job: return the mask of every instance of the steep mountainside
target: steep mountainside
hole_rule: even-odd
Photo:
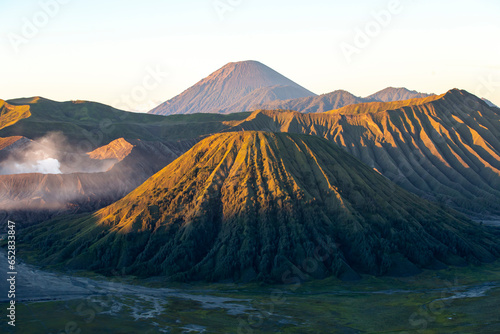
[[[500,215],[500,129],[500,109],[490,107],[480,99],[464,91],[453,90],[441,96],[425,98],[419,102],[388,104],[383,106],[396,106],[394,110],[384,110],[379,103],[364,105],[362,109],[357,106],[348,107],[347,115],[337,111],[332,114],[302,114],[294,112],[257,111],[231,130],[259,130],[311,134],[327,138],[404,188],[426,198],[450,205],[466,213],[479,216]]]
[[[389,102],[419,98],[423,98],[428,97],[434,95],[432,94],[420,93],[416,91],[410,90],[406,88],[397,88],[389,87],[378,92],[367,97],[367,99],[384,102]]]
[[[403,275],[414,274],[421,268],[440,268],[447,264],[477,263],[496,259],[500,250],[492,231],[401,189],[330,142],[314,136],[252,132],[241,132],[215,135],[204,140],[121,200],[91,215],[50,221],[24,231],[22,241],[37,250],[41,264],[60,264],[67,268],[81,268],[109,273],[116,269],[142,276],[163,275],[175,280],[270,280],[289,283],[295,278],[292,268],[305,266],[303,277],[320,278],[333,275],[346,279],[360,278],[358,273]]]
[[[289,99],[316,95],[263,64],[256,61],[245,61],[243,62],[229,63],[177,96],[153,109],[148,113],[162,115],[202,113],[231,113],[248,111],[250,106],[278,99]]]
[[[369,102],[373,102],[373,100],[364,99],[356,96],[346,91],[338,90],[331,93],[316,96],[304,97],[306,98],[293,99],[282,101],[279,100],[252,106],[247,110],[292,110],[304,113],[312,113],[329,111],[331,110],[340,108],[348,105]]]

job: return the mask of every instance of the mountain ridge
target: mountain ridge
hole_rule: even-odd
[[[366,97],[366,99],[371,99],[382,102],[391,102],[405,100],[423,98],[429,97],[436,94],[421,93],[414,90],[410,90],[404,87],[388,87],[384,89]]]
[[[302,98],[298,99],[278,100],[252,106],[250,110],[293,110],[305,113],[309,113],[324,112],[342,107],[346,105],[355,104],[366,102],[371,102],[371,100],[367,100],[356,96],[344,90],[338,90],[333,92],[316,96]]]
[[[344,90],[337,90],[330,93],[324,94],[317,96],[286,100],[277,100],[252,106],[251,111],[260,110],[294,110],[303,113],[310,113],[325,112],[357,104],[377,102],[381,103],[423,98],[432,96],[435,94],[425,94],[403,88],[395,88],[389,87],[383,90],[364,98],[356,96],[351,93]]]
[[[463,90],[453,89],[432,101],[427,103],[404,106],[393,110],[380,110],[372,112],[361,110],[356,114],[305,114],[289,111],[255,111],[245,120],[241,121],[226,131],[245,130],[249,131],[258,130],[316,135],[331,140],[362,161],[406,189],[423,197],[449,205],[463,212],[476,216],[498,216],[500,212],[500,205],[497,199],[500,195],[500,109],[489,107],[484,101]],[[357,108],[353,106],[345,108]]]

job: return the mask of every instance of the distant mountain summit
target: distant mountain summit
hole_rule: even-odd
[[[412,99],[429,97],[435,94],[430,94],[422,93],[404,88],[397,88],[389,87],[382,90],[365,98],[373,101],[388,102],[407,100]]]
[[[356,96],[344,90],[337,90],[333,92],[316,96],[311,96],[302,98],[286,100],[280,99],[273,101],[254,105],[247,110],[253,111],[260,110],[292,110],[304,113],[319,113],[337,109],[352,105],[373,102],[391,102],[422,98],[433,96],[433,94],[429,94],[421,93],[404,88],[394,88],[390,87],[364,98]]]
[[[482,98],[482,99],[488,106],[497,108],[499,107],[487,99],[486,98]]]
[[[344,90],[338,90],[333,92],[316,96],[311,96],[303,98],[286,100],[285,101],[279,100],[269,102],[253,106],[250,110],[291,110],[298,111],[302,113],[311,113],[324,112],[350,105],[368,102],[373,102],[373,100],[366,99],[358,97]]]
[[[251,106],[275,100],[282,100],[314,96],[315,94],[292,81],[262,63],[255,61],[231,62],[177,96],[153,109],[148,113],[162,115],[204,113],[230,113],[247,111]]]

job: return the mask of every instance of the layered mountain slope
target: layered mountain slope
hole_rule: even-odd
[[[256,111],[232,130],[263,130],[317,135],[333,141],[358,158],[404,188],[426,198],[450,205],[471,215],[486,216],[500,214],[500,129],[500,109],[490,107],[480,99],[465,91],[453,90],[433,100],[429,101],[425,99],[398,109],[381,111],[380,104],[369,105],[365,110],[358,109],[353,116],[351,112],[346,115],[338,112],[331,114],[301,114],[296,112]]]
[[[279,100],[261,104],[251,106],[248,110],[292,110],[304,113],[309,113],[324,112],[343,107],[348,105],[369,102],[373,102],[373,100],[364,99],[356,96],[346,91],[338,90],[331,93],[316,96],[304,97],[306,98],[293,99],[282,101]]]
[[[389,87],[382,90],[365,98],[372,100],[384,102],[389,102],[405,100],[428,97],[434,95],[432,94],[420,93],[416,91],[412,90],[408,90],[407,88],[399,88]]]
[[[346,279],[359,278],[359,273],[380,274],[413,274],[423,267],[436,268],[448,264],[476,263],[495,259],[499,254],[500,247],[490,230],[404,191],[330,142],[314,136],[252,132],[241,132],[215,135],[204,140],[124,198],[92,215],[50,221],[24,231],[23,241],[36,249],[43,264],[63,264],[67,268],[91,269],[109,273],[116,269],[143,276],[162,275],[178,280],[271,280],[288,283],[298,279],[291,268],[302,268],[301,279],[309,277],[319,278],[333,275]]]
[[[250,106],[278,99],[285,99],[298,98],[316,95],[258,61],[242,61],[244,62],[229,63],[177,96],[153,109],[148,113],[162,115],[202,113],[231,113],[247,111]]]

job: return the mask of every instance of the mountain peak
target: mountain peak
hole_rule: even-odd
[[[343,107],[349,105],[361,103],[369,101],[369,100],[358,97],[347,91],[343,90],[337,90],[335,91],[317,96],[313,96],[296,99],[284,100],[277,100],[262,104],[252,106],[251,110],[294,110],[303,113],[317,113],[324,112]]]
[[[228,63],[179,95],[150,111],[149,113],[165,115],[174,114],[207,113],[229,113],[247,111],[248,106],[280,99],[290,99],[316,95],[267,66],[257,61],[247,61]]]
[[[480,103],[481,99],[465,90],[457,88],[453,88],[448,91],[445,94],[441,95],[445,98],[451,98],[451,97],[463,99],[471,99],[475,101],[476,102]]]
[[[44,263],[64,263],[67,267],[109,271],[123,268],[127,273],[143,275],[163,275],[176,280],[267,280],[280,281],[293,264],[303,263],[320,249],[329,256],[318,264],[318,268],[308,273],[312,279],[334,275],[344,279],[360,278],[359,274],[416,273],[419,267],[429,267],[442,262],[449,264],[491,260],[500,248],[480,227],[458,215],[446,211],[401,189],[335,145],[320,137],[292,134],[247,131],[217,134],[205,139],[121,200],[95,214],[72,221],[62,220],[39,225],[26,242],[38,248]]]
[[[429,97],[435,94],[430,94],[422,93],[402,87],[388,87],[384,89],[365,98],[371,100],[383,102],[389,102],[407,100],[418,98],[422,98]]]
[[[345,115],[366,114],[375,113],[383,111],[394,110],[399,109],[405,107],[413,106],[417,106],[432,102],[442,98],[446,95],[444,94],[442,95],[431,95],[427,97],[419,98],[414,98],[406,100],[399,100],[388,102],[368,102],[356,104],[353,104],[337,109],[326,112],[329,114],[341,114]]]
[[[93,151],[86,154],[92,159],[100,160],[111,159],[115,159],[121,162],[125,157],[129,155],[134,147],[135,146],[123,138],[120,138],[113,141],[107,145],[100,147]]]
[[[263,66],[267,67],[267,66],[260,62],[255,60],[247,60],[245,61],[230,62],[228,63],[222,68],[227,67],[233,67],[245,65],[256,66]]]

